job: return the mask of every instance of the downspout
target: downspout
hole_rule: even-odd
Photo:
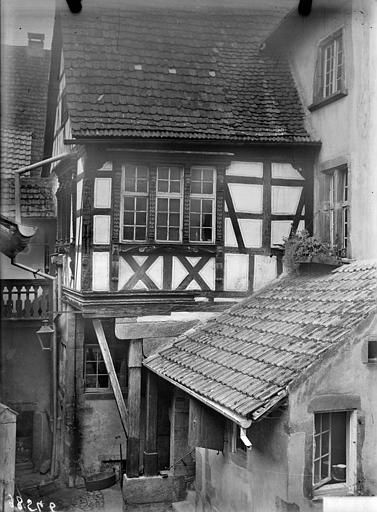
[[[251,449],[252,448],[252,444],[248,437],[247,436],[247,432],[245,428],[241,427],[240,428],[240,438],[242,442],[243,442],[247,449]]]
[[[50,472],[52,477],[56,477],[56,455],[57,449],[56,445],[57,425],[57,341],[56,330],[54,326],[54,330],[52,336],[51,362],[52,370],[52,444],[51,465]],[[33,269],[22,264],[16,262],[14,258],[10,261],[12,265],[26,271],[33,273],[34,276],[38,275],[51,281],[52,285],[52,310],[50,316],[51,321],[54,322],[55,318],[54,317],[55,312],[60,311],[57,305],[60,301],[60,297],[57,297],[56,293],[57,289],[60,290],[60,288],[57,277],[49,275],[42,271]]]
[[[69,153],[64,153],[55,156],[23,167],[15,171],[14,170],[15,176],[15,222],[20,225],[21,221],[21,204],[20,181],[20,176],[25,173],[33,169],[37,168],[46,164],[56,162],[54,161],[62,160],[67,158],[76,156],[77,153],[71,152]]]

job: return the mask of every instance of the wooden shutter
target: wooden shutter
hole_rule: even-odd
[[[188,443],[190,447],[201,447],[221,451],[223,450],[224,442],[224,435],[225,421],[223,416],[202,404],[198,401],[194,399],[190,399],[189,412],[189,428]]]

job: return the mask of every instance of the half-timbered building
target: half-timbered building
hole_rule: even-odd
[[[304,126],[303,113],[290,71],[283,59],[277,60],[263,50],[263,41],[279,20],[279,13],[222,10],[172,11],[164,9],[118,9],[84,9],[77,18],[64,8],[57,13],[52,50],[53,54],[49,99],[51,144],[49,153],[56,157],[70,151],[73,157],[54,164],[52,170],[58,177],[58,245],[64,314],[60,318],[60,346],[59,409],[62,420],[60,428],[60,456],[63,472],[73,485],[82,477],[119,458],[119,444],[127,457],[127,476],[151,475],[168,468],[175,472],[175,464],[187,447],[187,439],[171,444],[172,431],[179,437],[180,421],[187,421],[187,404],[178,400],[170,411],[170,398],[164,402],[151,380],[144,381],[141,366],[143,357],[200,321],[204,320],[277,277],[283,269],[278,246],[293,229],[312,229],[313,214],[312,167],[318,144],[310,138]],[[157,430],[145,431],[145,416],[158,415]]]

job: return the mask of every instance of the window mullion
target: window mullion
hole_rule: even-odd
[[[155,224],[156,218],[156,183],[157,167],[152,165],[148,168],[150,168],[150,175],[149,173],[150,181],[148,201],[148,227],[147,238],[149,242],[153,242],[155,238],[155,232],[156,228]]]
[[[183,237],[183,243],[189,244],[190,213],[190,206],[191,178],[190,167],[187,165],[185,165],[184,170],[184,174],[183,197],[183,217],[182,221],[183,231],[182,235]]]

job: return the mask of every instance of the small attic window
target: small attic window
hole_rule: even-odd
[[[368,362],[377,363],[377,338],[373,339],[368,340]]]

